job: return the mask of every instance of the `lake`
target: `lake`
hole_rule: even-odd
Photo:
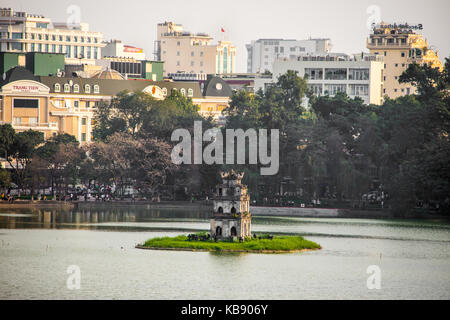
[[[134,249],[135,245],[153,237],[172,236],[209,228],[208,212],[189,209],[157,209],[132,207],[88,210],[0,209],[0,299],[389,299],[450,299],[450,225],[449,221],[384,220],[328,218],[253,217],[252,231],[276,234],[299,234],[320,244],[324,249],[317,251],[283,254],[244,254],[146,250]],[[68,266],[78,266],[81,274],[80,290],[69,290],[66,284]],[[367,289],[367,268],[373,265],[380,267],[381,289]]]

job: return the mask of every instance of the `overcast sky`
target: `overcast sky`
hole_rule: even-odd
[[[225,37],[237,46],[236,72],[246,72],[247,55],[245,44],[260,38],[272,38],[305,39],[309,37],[326,37],[332,40],[334,52],[355,53],[366,51],[365,45],[368,34],[367,21],[376,17],[378,12],[382,21],[415,24],[423,24],[423,33],[431,47],[438,50],[442,62],[450,53],[449,35],[450,27],[450,0],[410,0],[406,1],[388,0],[230,0],[223,1],[211,0],[71,0],[0,0],[0,6],[43,15],[50,18],[55,22],[66,22],[69,16],[67,12],[70,5],[77,5],[80,9],[82,22],[89,22],[90,30],[103,32],[106,40],[113,38],[122,40],[127,44],[144,48],[147,58],[153,59],[153,42],[156,38],[156,23],[170,21],[182,24],[187,31],[209,33],[215,40],[223,38],[220,28],[226,29]]]

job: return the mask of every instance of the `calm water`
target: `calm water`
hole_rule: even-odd
[[[170,209],[160,210],[138,209],[112,209],[98,211],[4,210],[0,213],[0,299],[385,299],[450,299],[450,223],[443,221],[430,221],[303,218],[253,217],[253,231],[260,232],[299,234],[322,245],[323,250],[303,253],[270,255],[266,254],[228,254],[141,250],[133,247],[151,237],[177,235],[196,230],[206,230],[209,226],[208,213]],[[81,288],[77,290],[66,289],[67,267],[75,264],[81,269]],[[366,283],[368,275],[366,271],[371,264],[381,268],[381,290],[368,290]]]

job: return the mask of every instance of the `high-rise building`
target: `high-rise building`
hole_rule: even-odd
[[[329,53],[332,47],[330,39],[314,39],[300,40],[278,39],[261,39],[252,41],[251,44],[246,45],[248,55],[247,62],[247,73],[257,73],[272,72],[272,66],[274,61],[278,58],[295,58],[300,55],[311,54],[318,54]]]
[[[89,26],[85,22],[78,25],[73,25],[65,23],[52,23],[50,19],[40,15],[34,15],[23,12],[16,12],[10,8],[0,9],[0,52],[23,53],[31,52],[48,53],[61,53],[65,54],[65,64],[94,64],[96,59],[101,59],[101,49],[106,45],[102,43],[103,33],[89,31]]]
[[[399,83],[399,77],[407,68],[410,63],[426,64],[442,69],[443,67],[436,51],[432,50],[428,45],[427,40],[419,33],[422,27],[421,25],[413,26],[407,24],[399,25],[382,23],[374,28],[367,41],[367,47],[372,54],[382,56],[384,60],[384,90],[383,94],[391,98],[395,98],[401,96],[415,93],[416,89],[409,83]]]
[[[157,40],[155,43],[155,60],[160,61],[164,61],[164,75],[166,76],[170,73],[215,74],[221,74],[234,73],[235,69],[236,47],[229,41],[220,41],[216,44],[211,44],[212,38],[208,34],[202,33],[194,33],[183,31],[183,26],[172,22],[165,22],[157,25]]]

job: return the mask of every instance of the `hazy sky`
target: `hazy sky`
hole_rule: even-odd
[[[187,31],[209,33],[216,40],[222,38],[220,28],[225,28],[227,40],[231,40],[237,47],[236,72],[246,72],[247,51],[244,44],[259,38],[273,38],[304,39],[310,37],[326,37],[332,40],[334,52],[358,53],[364,50],[368,34],[367,21],[379,12],[382,21],[415,24],[423,23],[423,33],[431,47],[438,50],[441,60],[450,55],[449,31],[450,33],[450,0],[410,0],[406,1],[388,0],[230,0],[223,1],[209,0],[89,0],[51,1],[47,0],[0,0],[0,7],[11,7],[16,10],[39,14],[50,18],[55,22],[66,22],[69,16],[67,10],[71,4],[80,7],[82,22],[88,22],[91,30],[103,32],[106,40],[113,38],[122,40],[127,44],[144,48],[147,58],[153,59],[153,42],[156,38],[156,23],[170,21],[182,24]],[[380,9],[371,10],[367,11],[373,5]]]

